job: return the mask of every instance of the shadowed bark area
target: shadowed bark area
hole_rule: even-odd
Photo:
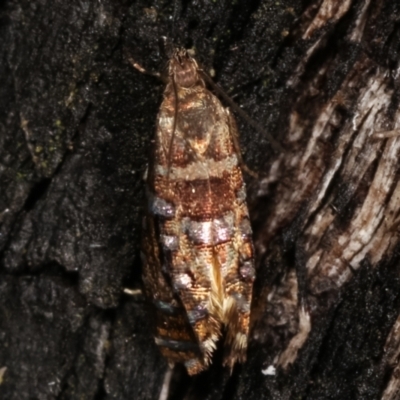
[[[238,118],[243,156],[250,168],[259,171],[259,178],[248,178],[248,194],[257,258],[248,362],[235,368],[231,377],[221,366],[220,353],[209,370],[191,379],[177,366],[171,384],[170,399],[396,399],[400,397],[399,362],[400,353],[399,150],[400,146],[399,97],[400,3],[391,0],[225,1],[115,1],[7,0],[0,7],[0,398],[13,400],[36,399],[157,399],[167,367],[152,339],[152,325],[142,295],[123,295],[123,288],[141,288],[139,248],[143,199],[143,174],[164,84],[131,68],[128,56],[152,71],[162,71],[168,58],[162,36],[175,45],[196,49],[197,60],[237,103],[284,146],[284,153],[274,153],[264,133],[254,131],[246,122]]]

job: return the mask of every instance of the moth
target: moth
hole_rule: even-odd
[[[241,158],[237,137],[237,127],[233,116],[207,88],[197,62],[183,49],[177,49],[168,62],[168,79],[157,119],[156,135],[146,179],[148,205],[143,225],[142,257],[144,290],[155,312],[155,341],[170,364],[183,363],[191,376],[209,367],[218,342],[222,337],[224,345],[224,365],[232,369],[235,363],[246,361],[253,281],[255,276],[252,234],[246,201],[246,192],[240,164]]]

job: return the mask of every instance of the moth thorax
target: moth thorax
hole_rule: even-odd
[[[186,51],[181,50],[176,52],[170,61],[169,71],[171,76],[172,75],[175,82],[179,87],[189,88],[195,85],[200,79],[198,72],[198,67],[196,61],[188,55]]]

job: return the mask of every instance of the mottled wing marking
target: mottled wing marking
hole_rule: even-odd
[[[149,213],[144,220],[142,249],[143,279],[147,297],[151,300],[155,316],[155,323],[156,327],[155,342],[160,348],[163,355],[168,359],[170,363],[189,361],[195,359],[200,359],[201,354],[192,329],[188,324],[186,312],[182,304],[179,299],[173,291],[171,285],[164,271],[164,267],[160,262],[161,260],[160,255],[163,251],[160,246],[157,237],[157,230],[155,225],[157,224],[157,216],[165,215],[168,206],[162,208],[153,207],[153,215]]]
[[[156,314],[156,342],[169,362],[183,362],[190,374],[196,374],[207,367],[220,336],[225,332],[225,364],[232,368],[236,361],[243,362],[246,358],[252,288],[254,277],[253,247],[244,186],[236,140],[237,132],[233,117],[207,89],[199,76],[196,62],[183,50],[178,50],[170,60],[169,69],[170,78],[164,93],[164,99],[159,112],[154,155],[147,180],[149,202],[143,243],[144,257],[144,267],[143,278],[146,291],[152,301]]]

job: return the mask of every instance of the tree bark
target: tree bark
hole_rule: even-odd
[[[257,256],[257,272],[252,309],[252,325],[247,363],[235,368],[232,375],[221,367],[218,353],[210,370],[190,379],[179,366],[174,370],[169,399],[399,399],[400,299],[399,230],[400,216],[399,150],[400,146],[399,99],[400,2],[391,0],[225,1],[85,1],[7,0],[0,5],[0,393],[1,399],[157,399],[167,367],[152,339],[152,324],[142,295],[127,296],[122,290],[141,288],[139,248],[143,199],[142,179],[164,84],[131,68],[130,57],[151,71],[163,71],[167,58],[163,37],[175,46],[194,48],[200,64],[266,132],[258,132],[237,116],[244,160],[260,177],[248,177],[247,188]],[[269,145],[267,131],[285,148],[278,153]]]

